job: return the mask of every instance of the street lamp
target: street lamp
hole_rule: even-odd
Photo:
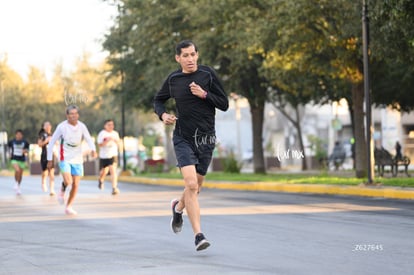
[[[363,5],[362,12],[362,36],[363,42],[363,64],[364,86],[365,107],[366,117],[366,135],[367,157],[367,168],[368,184],[372,184],[373,180],[373,170],[371,148],[371,130],[372,132],[371,111],[370,86],[369,81],[369,29],[368,6],[366,0],[361,1]]]
[[[4,96],[5,92],[3,88],[3,80],[4,79],[0,78],[0,83],[1,103],[1,121],[0,142],[0,154],[1,166],[0,168],[6,168],[6,154],[7,134],[5,124],[5,109]],[[2,58],[1,57],[0,62],[2,62]]]
[[[122,145],[123,149],[122,152],[123,162],[122,171],[125,172],[126,170],[126,161],[125,140],[125,97],[124,76],[124,68],[123,70],[124,62],[124,46],[122,46],[121,53],[121,71],[120,69],[121,81],[120,85],[121,87],[121,127]],[[118,3],[119,20],[118,25],[119,23],[119,34],[121,39],[124,39],[123,35],[121,23],[121,19],[124,14],[124,8],[119,4]]]
[[[2,102],[1,109],[2,110],[1,115],[1,131],[5,131],[5,111],[4,96],[4,92],[5,94],[3,87],[3,72],[0,73],[2,73],[0,76],[0,90],[2,98]],[[6,54],[0,54],[0,61],[2,66],[2,63],[6,63],[3,60],[3,56]],[[7,56],[6,57],[7,59]]]
[[[235,93],[231,93],[230,96],[234,101],[235,103],[235,114],[236,122],[237,148],[238,156],[239,160],[242,160],[241,138],[240,122],[241,118],[241,113],[239,103],[240,96]]]

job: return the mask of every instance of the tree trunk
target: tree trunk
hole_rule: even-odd
[[[296,120],[296,121],[294,125],[296,127],[298,136],[300,149],[303,154],[302,159],[302,170],[304,171],[308,169],[307,164],[305,151],[302,134],[301,125],[301,121],[299,111],[299,106],[295,106]]]
[[[352,97],[354,120],[354,127],[355,149],[355,160],[356,178],[362,178],[367,176],[367,150],[365,137],[364,114],[363,106],[364,100],[364,92],[362,83],[352,84]]]
[[[253,143],[253,157],[254,173],[266,174],[264,158],[263,145],[263,133],[264,111],[264,103],[260,103],[255,105],[250,103],[250,107],[252,119]]]

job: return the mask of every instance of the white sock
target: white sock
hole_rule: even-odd
[[[182,214],[183,213],[182,209],[181,211],[178,211],[176,208],[177,204],[174,208],[174,211],[177,213]]]

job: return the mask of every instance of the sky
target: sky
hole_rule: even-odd
[[[62,63],[65,70],[70,71],[74,69],[75,61],[85,52],[91,53],[91,63],[97,64],[103,60],[107,54],[102,49],[102,40],[113,24],[117,12],[116,7],[100,0],[0,0],[0,59],[3,60],[7,55],[7,64],[25,79],[31,65],[43,70],[48,77],[52,75],[56,64]]]

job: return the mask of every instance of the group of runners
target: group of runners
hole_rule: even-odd
[[[72,207],[73,200],[76,195],[80,179],[83,174],[83,162],[82,141],[85,140],[90,148],[92,156],[96,158],[96,148],[94,143],[85,124],[79,121],[79,111],[78,107],[74,105],[70,105],[66,109],[67,120],[60,123],[57,127],[54,133],[52,133],[52,124],[48,121],[44,122],[41,129],[38,134],[38,138],[37,143],[41,149],[40,164],[42,172],[41,175],[41,186],[44,193],[50,191],[50,196],[55,196],[55,165],[58,159],[59,169],[63,177],[62,185],[58,194],[58,200],[63,204],[65,201],[65,191],[67,186],[71,186],[71,190],[68,197],[65,212],[70,215],[76,214]],[[97,142],[99,147],[100,171],[98,182],[98,187],[104,190],[104,181],[107,174],[110,173],[112,186],[112,194],[116,196],[119,192],[117,185],[117,170],[118,146],[120,139],[118,132],[114,128],[114,122],[111,118],[104,122],[104,126],[98,135]],[[14,170],[15,183],[14,187],[17,195],[21,195],[21,184],[23,175],[23,171],[26,167],[26,158],[28,154],[29,146],[29,142],[24,139],[23,131],[19,129],[15,131],[15,137],[8,142],[10,153],[11,164]],[[59,149],[56,151],[56,144]]]
[[[177,235],[183,228],[183,212],[185,209],[194,234],[196,251],[203,250],[210,246],[210,242],[206,238],[201,229],[200,210],[198,199],[204,179],[211,161],[216,139],[215,134],[215,116],[216,108],[223,111],[227,110],[229,106],[228,98],[216,73],[211,67],[198,64],[199,53],[196,45],[191,40],[184,40],[176,45],[175,52],[175,60],[180,65],[178,69],[169,74],[154,98],[154,111],[165,125],[175,125],[173,136],[173,144],[178,166],[181,172],[184,183],[184,190],[180,198],[174,198],[171,202],[172,217],[170,225],[173,232]],[[65,213],[73,216],[77,213],[72,207],[83,171],[83,160],[81,143],[84,139],[88,144],[93,156],[96,157],[96,149],[86,126],[79,120],[79,109],[72,105],[67,107],[66,112],[67,119],[59,124],[52,135],[50,123],[44,123],[39,140],[39,144],[46,151],[42,152],[42,167],[44,171],[42,175],[42,188],[46,192],[46,175],[50,177],[49,186],[51,195],[53,195],[53,170],[54,166],[53,151],[56,142],[59,142],[59,168],[63,178],[63,182],[58,194],[59,203],[66,203]],[[116,145],[119,139],[112,120],[108,120],[98,136],[98,143],[100,150],[101,171],[99,177],[99,188],[103,188],[105,175],[109,172],[112,177],[113,195],[118,194],[116,171],[116,159],[117,149]],[[20,193],[20,187],[22,171],[22,164],[29,145],[24,139],[21,131],[17,131],[15,139],[9,144],[13,151],[12,163],[15,168],[16,192]],[[166,102],[172,98],[175,102],[175,111],[166,110]],[[68,186],[72,186],[66,201],[65,194]]]

